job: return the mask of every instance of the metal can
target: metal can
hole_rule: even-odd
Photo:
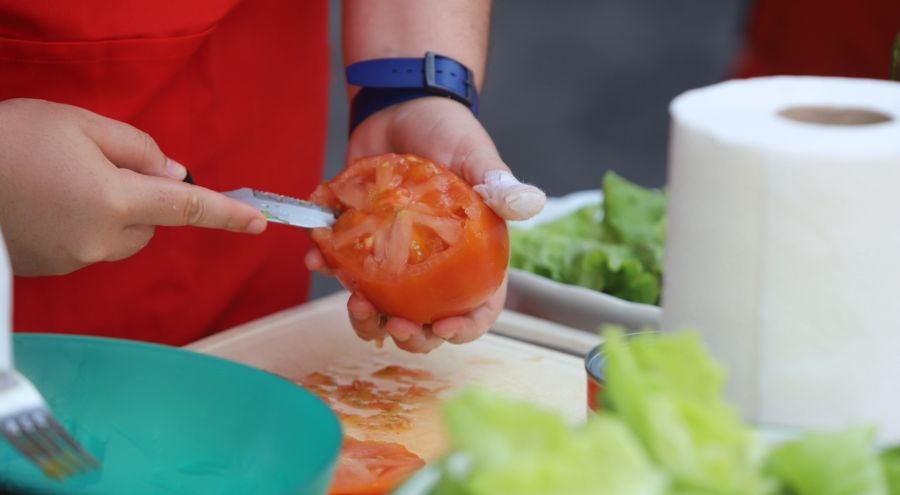
[[[585,366],[587,378],[587,404],[589,412],[595,412],[600,410],[601,406],[600,396],[604,386],[604,369],[605,358],[602,352],[602,347],[598,346],[589,352],[585,359]]]

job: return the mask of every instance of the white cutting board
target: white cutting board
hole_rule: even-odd
[[[583,421],[586,415],[586,387],[583,360],[578,357],[491,333],[474,342],[463,345],[445,344],[426,355],[406,353],[387,342],[381,349],[356,337],[349,323],[345,307],[348,294],[341,292],[249,323],[191,344],[189,349],[238,361],[290,378],[298,378],[317,371],[338,370],[370,370],[389,364],[426,369],[450,387],[440,395],[444,398],[469,385],[476,385],[509,397],[524,399],[560,412],[573,423]],[[552,323],[505,311],[495,325],[496,331],[516,335],[585,353],[598,339]],[[410,429],[400,433],[348,432],[366,439],[399,442],[429,461],[445,451],[446,443],[437,405],[431,409],[417,414]]]

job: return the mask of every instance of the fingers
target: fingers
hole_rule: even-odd
[[[444,340],[434,335],[428,326],[421,327],[404,318],[391,317],[386,321],[385,328],[387,332],[392,338],[397,347],[408,352],[417,353],[427,353],[441,345]]]
[[[325,275],[332,275],[333,273],[331,269],[327,265],[320,251],[317,247],[313,246],[305,255],[304,260],[306,268],[311,271],[316,271]]]
[[[504,306],[506,295],[506,280],[500,288],[491,296],[485,304],[466,315],[447,318],[434,322],[432,326],[432,333],[439,338],[454,344],[461,344],[471,342],[482,336],[497,319]]]
[[[484,183],[473,186],[491,208],[501,217],[508,220],[523,220],[533,217],[542,210],[546,201],[546,193],[534,186],[522,183],[512,175],[509,171],[501,169],[492,169],[484,173]]]
[[[546,201],[546,194],[537,187],[519,181],[502,160],[493,145],[477,144],[482,139],[475,139],[465,147],[474,146],[464,157],[458,166],[466,179],[498,215],[507,220],[524,220],[532,217],[541,211]],[[483,139],[490,140],[485,132]]]
[[[514,177],[502,159],[491,137],[474,116],[464,108],[454,102],[434,101],[431,111],[440,115],[426,138],[415,134],[401,147],[415,152],[420,150],[437,161],[447,163],[451,169],[472,185],[490,207],[501,217],[508,220],[524,220],[540,212],[546,201],[546,194],[535,186],[522,183]],[[410,107],[404,119],[410,127],[424,115],[425,107]],[[429,144],[423,147],[423,139]]]
[[[146,175],[172,178],[178,180],[184,179],[187,173],[184,166],[166,157],[152,137],[148,134],[128,124],[86,111],[82,127],[84,131],[97,145],[108,159],[119,168],[125,168]]]
[[[353,329],[362,340],[369,341],[379,341],[391,336],[397,347],[408,352],[419,353],[427,353],[440,345],[443,341],[429,330],[419,326],[406,319],[395,317],[388,317],[382,314],[363,296],[353,292],[347,302],[348,312]]]
[[[169,180],[154,180],[155,177],[182,180],[188,175],[185,167],[164,155],[150,135],[130,125],[89,112],[81,110],[84,114],[82,129],[97,145],[109,161],[120,168],[138,174],[122,174],[123,194],[120,206],[130,223],[138,225],[183,226],[192,226],[221,229],[236,232],[259,233],[265,230],[267,223],[264,216],[254,208],[207,189]]]
[[[347,303],[347,308],[351,323],[354,330],[361,339],[366,341],[381,340],[388,336],[384,327],[386,320],[369,301],[357,293],[352,293]]]
[[[497,319],[504,306],[508,282],[504,281],[498,289],[483,305],[466,315],[447,318],[435,322],[431,325],[420,326],[404,318],[384,316],[364,297],[356,293],[352,293],[347,305],[352,326],[360,338],[367,341],[378,340],[391,337],[398,348],[415,353],[427,353],[441,345],[444,341],[456,344],[464,344],[475,340],[483,335]]]
[[[471,114],[450,105],[447,110],[453,109],[453,114],[435,127],[434,133],[443,135],[439,141],[455,143],[449,164],[451,168],[476,189],[489,206],[501,217],[508,220],[523,220],[532,217],[541,211],[546,201],[546,194],[535,186],[523,183],[516,179],[502,159],[493,141],[485,129]]]
[[[251,233],[259,233],[265,230],[267,222],[264,216],[257,210],[251,206],[205,188],[167,179],[143,176],[123,169],[121,185],[122,208],[125,219],[130,224],[167,226],[191,226],[220,229],[236,232]]]

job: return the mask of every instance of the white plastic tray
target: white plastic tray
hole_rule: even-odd
[[[632,302],[597,291],[582,287],[560,283],[519,269],[509,268],[509,291],[505,307],[519,312],[589,332],[596,332],[602,324],[619,324],[631,329],[647,327],[658,328],[662,309],[658,306]],[[544,210],[537,216],[527,221],[510,223],[510,228],[531,228],[542,223],[554,220],[573,212],[586,205],[601,203],[603,194],[597,190],[577,191],[562,197],[548,199]]]

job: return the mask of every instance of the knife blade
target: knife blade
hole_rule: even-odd
[[[313,203],[295,198],[249,188],[242,188],[222,193],[230,198],[247,203],[261,211],[270,222],[275,222],[303,228],[313,228],[328,227],[334,224],[336,216],[333,210]]]

